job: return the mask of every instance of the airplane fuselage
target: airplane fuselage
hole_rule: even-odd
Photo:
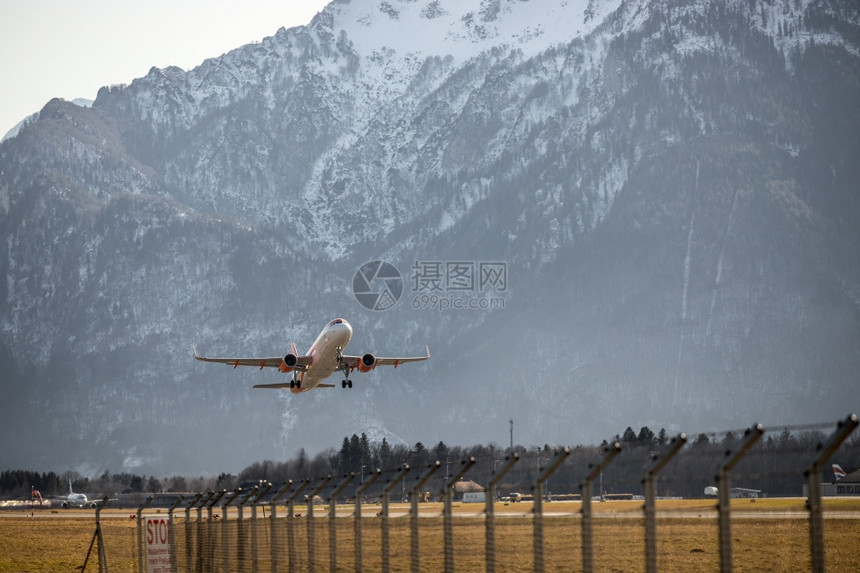
[[[301,393],[315,388],[325,379],[342,368],[339,358],[351,338],[353,331],[349,323],[341,319],[336,319],[328,324],[320,333],[306,354],[312,357],[312,362],[306,371],[297,373],[296,378],[302,382],[297,386],[289,390],[294,393]]]

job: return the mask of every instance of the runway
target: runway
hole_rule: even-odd
[[[771,498],[752,503],[748,500],[735,500],[732,505],[732,520],[760,519],[765,520],[807,520],[810,514],[805,508],[806,498]],[[717,503],[711,500],[657,500],[657,519],[718,519]],[[95,519],[95,509],[28,508],[20,506],[13,508],[0,508],[0,518],[20,518],[32,515],[32,519]],[[619,501],[596,502],[592,504],[593,518],[597,520],[614,519],[644,519],[643,502]],[[824,508],[823,519],[860,520],[860,498],[840,498]],[[499,519],[531,519],[535,516],[530,502],[506,503],[497,502],[494,506],[494,516]],[[581,501],[562,501],[543,504],[543,518],[581,518]],[[459,519],[482,519],[484,515],[484,503],[455,503],[453,507],[452,517]],[[108,505],[100,514],[102,519],[136,519],[137,508],[112,508]],[[443,518],[443,504],[438,502],[419,503],[419,517],[423,519]],[[410,516],[410,503],[389,503],[389,519],[402,519]],[[362,507],[362,518],[380,518],[382,507],[377,503],[364,503]],[[337,504],[336,518],[354,518],[354,504]],[[232,506],[225,512],[223,507],[215,506],[212,515],[221,520],[225,514],[231,519],[238,517],[238,509]],[[327,518],[329,511],[329,504],[314,504],[314,517]],[[294,505],[295,516],[303,518],[308,515],[308,506],[303,503]],[[270,517],[270,505],[258,505],[257,518]],[[287,506],[278,505],[276,510],[278,518],[287,517]],[[167,513],[167,508],[149,508],[145,509],[144,514]],[[181,505],[174,512],[175,519],[184,519],[186,511]],[[244,519],[250,518],[251,508],[245,507]],[[191,509],[191,520],[197,520],[197,509]],[[202,519],[207,519],[208,509],[203,509]]]

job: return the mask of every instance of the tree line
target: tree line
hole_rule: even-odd
[[[407,482],[421,475],[437,460],[441,465],[426,488],[433,493],[441,490],[445,481],[458,472],[464,459],[475,458],[476,463],[464,476],[484,486],[512,454],[517,453],[520,459],[499,485],[498,493],[519,492],[528,493],[542,470],[562,448],[548,445],[527,447],[516,444],[512,450],[495,445],[450,446],[441,441],[429,448],[420,441],[411,446],[402,443],[392,444],[386,438],[373,442],[363,433],[344,437],[339,449],[330,448],[310,457],[303,448],[293,458],[280,462],[268,460],[251,464],[236,475],[225,473],[208,477],[158,477],[104,471],[99,477],[91,479],[72,472],[44,473],[22,470],[7,470],[0,473],[0,496],[7,498],[27,498],[34,487],[45,497],[67,495],[70,479],[75,492],[106,494],[206,491],[230,489],[266,480],[276,485],[288,481],[354,474],[356,484],[368,479],[378,469],[391,472],[407,464],[411,467]],[[599,445],[580,445],[570,448],[570,455],[546,484],[551,494],[578,493],[580,482],[600,460],[611,442],[618,442],[622,449],[617,458],[607,467],[593,491],[609,494],[642,494],[642,479],[648,467],[672,439],[664,428],[655,433],[645,425],[637,433],[630,426],[621,434]],[[778,434],[768,434],[753,447],[736,468],[731,482],[734,486],[760,490],[767,496],[801,496],[804,472],[827,437],[819,431],[805,431],[795,434],[786,429]],[[699,434],[692,438],[661,474],[657,493],[662,496],[702,497],[704,488],[716,484],[716,473],[730,451],[734,451],[743,439],[742,433],[730,432],[718,435]],[[832,460],[850,472],[860,467],[860,438],[855,436],[843,445]],[[828,467],[822,476],[825,482],[834,478]]]
[[[106,471],[96,478],[87,478],[74,471],[68,471],[58,474],[52,471],[42,473],[28,470],[5,470],[0,473],[0,497],[8,499],[29,498],[32,490],[37,490],[44,499],[68,495],[70,486],[75,493],[121,494],[200,491],[207,491],[223,485],[224,489],[235,487],[236,477],[228,474],[208,478],[204,477],[188,478],[177,476],[166,478],[125,473],[112,474]]]
[[[448,445],[441,441],[429,448],[421,441],[410,447],[405,444],[392,444],[384,438],[379,442],[369,440],[365,434],[344,437],[339,449],[330,448],[309,459],[305,451],[300,449],[298,456],[284,462],[265,461],[250,465],[239,473],[239,482],[263,480],[278,484],[289,480],[355,474],[355,484],[367,479],[377,468],[390,471],[407,464],[411,467],[409,481],[423,474],[435,460],[442,465],[428,484],[429,491],[441,490],[444,480],[459,471],[463,460],[474,457],[476,462],[464,477],[484,485],[514,452],[521,459],[504,477],[498,488],[499,493],[529,492],[541,470],[549,464],[561,447],[542,446],[503,448],[493,443],[466,447]],[[605,453],[611,442],[619,442],[622,451],[601,476],[603,493],[643,495],[642,478],[653,461],[669,444],[673,438],[663,427],[656,433],[645,425],[638,432],[629,427],[621,434],[598,445],[580,445],[572,447],[569,457],[550,478],[548,486],[552,493],[579,493],[579,484]],[[768,433],[751,449],[733,471],[732,486],[759,490],[767,496],[800,496],[805,479],[803,473],[816,455],[820,444],[826,440],[826,435],[814,429],[794,434],[787,428],[778,433]],[[702,497],[705,487],[716,485],[716,475],[728,452],[737,450],[744,438],[743,431],[716,435],[702,433],[687,438],[687,444],[664,470],[658,483],[658,494],[662,496]],[[833,460],[849,472],[860,468],[860,437],[854,437],[839,450]],[[832,481],[834,477],[828,466],[822,477],[824,481]],[[592,491],[601,491],[599,482]]]

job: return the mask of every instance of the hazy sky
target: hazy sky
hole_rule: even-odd
[[[40,110],[51,98],[58,97],[68,100],[79,98],[94,99],[101,86],[128,83],[135,78],[145,76],[151,67],[178,66],[186,70],[195,67],[207,58],[216,57],[234,48],[274,35],[279,28],[306,24],[331,0],[137,0],[0,0],[0,138],[25,117]]]

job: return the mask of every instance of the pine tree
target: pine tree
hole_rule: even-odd
[[[343,439],[342,445],[338,454],[337,461],[337,467],[340,473],[348,473],[349,469],[350,449],[350,443],[349,438],[345,436]]]
[[[637,445],[642,446],[651,446],[655,445],[655,435],[647,426],[643,426],[640,431],[636,439]]]
[[[661,428],[658,434],[656,446],[661,447],[665,446],[668,442],[668,436],[665,428]]]
[[[360,471],[361,459],[361,445],[359,436],[357,434],[353,434],[350,438],[349,443],[349,451],[348,466],[344,469],[344,473],[354,472],[357,473]]]
[[[422,442],[418,441],[409,453],[409,464],[414,468],[422,470],[429,464],[429,453]]]
[[[363,432],[359,439],[358,462],[356,471],[356,475],[360,475],[362,471],[371,468],[373,463],[372,458],[371,447],[367,435]]]
[[[381,469],[393,469],[396,465],[392,459],[392,453],[390,445],[387,441],[387,439],[383,437],[382,441],[378,449],[377,459],[377,466]]]
[[[621,436],[621,441],[629,447],[634,445],[636,441],[636,434],[632,428],[628,426],[624,432],[622,438]]]

